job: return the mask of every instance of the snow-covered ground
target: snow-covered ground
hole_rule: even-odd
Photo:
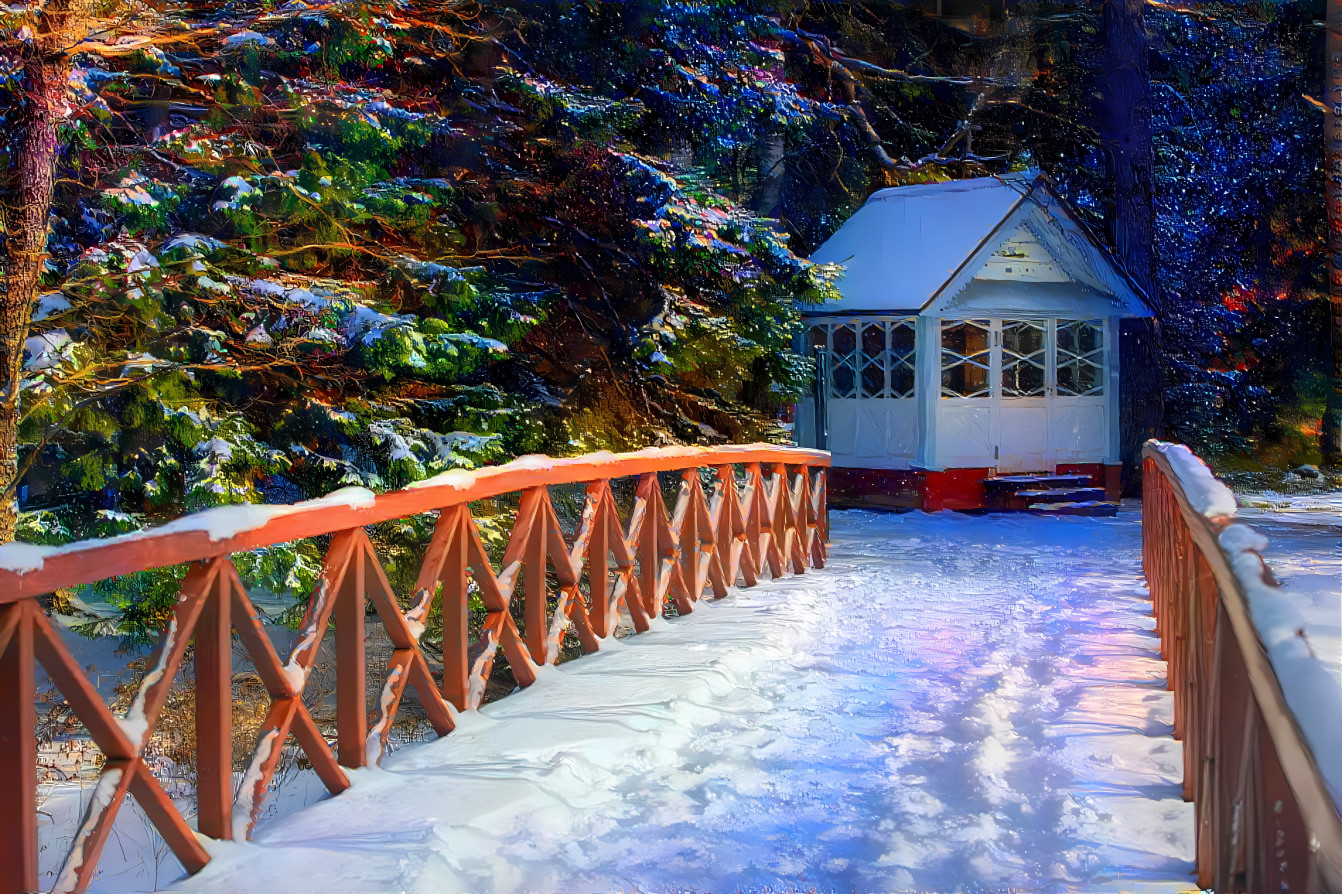
[[[1179,797],[1181,746],[1169,737],[1171,708],[1140,572],[1139,509],[1126,506],[1116,519],[834,512],[830,568],[742,591],[593,656],[547,671],[538,685],[468,716],[453,736],[392,754],[383,768],[357,772],[351,791],[260,827],[256,842],[215,844],[216,860],[180,890],[241,892],[486,891],[1177,891],[1191,887],[1193,809]]]
[[[1236,519],[1251,525],[1268,538],[1268,547],[1262,555],[1283,587],[1281,593],[1301,615],[1303,636],[1315,656],[1330,669],[1338,684],[1342,688],[1342,492],[1309,495],[1285,495],[1262,493],[1239,495],[1241,504]]]
[[[1275,523],[1342,526],[1342,491],[1330,491],[1301,494],[1285,494],[1272,491],[1237,493],[1239,505],[1236,518],[1253,523],[1259,519],[1267,519]]]

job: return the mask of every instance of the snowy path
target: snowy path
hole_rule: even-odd
[[[610,650],[550,671],[539,685],[469,717],[452,737],[393,754],[383,770],[358,771],[352,791],[262,827],[254,844],[217,844],[217,860],[180,890],[241,892],[448,891],[934,891],[1189,890],[1193,842],[1192,808],[1179,798],[1180,746],[1169,737],[1170,702],[1140,576],[1139,512],[1126,508],[1116,520],[833,512],[834,545],[829,569],[744,590]]]

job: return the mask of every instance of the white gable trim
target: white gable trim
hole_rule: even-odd
[[[1114,305],[1109,315],[1128,317],[1148,317],[1153,315],[1152,310],[1126,274],[1075,219],[1065,205],[1047,192],[1041,176],[954,273],[920,309],[922,315],[938,316],[953,309],[952,305],[994,255],[1023,227],[1035,236],[1063,271],[1075,281],[1111,299]],[[1111,273],[1108,277],[1095,275],[1096,270]]]
[[[1121,316],[1151,317],[1155,315],[1153,308],[1145,294],[1113,256],[1076,217],[1064,203],[1051,193],[1044,192],[1045,205],[1033,222],[1041,228],[1052,231],[1049,235],[1055,257],[1065,265],[1069,264],[1066,255],[1075,254],[1087,273],[1106,271],[1111,275],[1099,284],[1100,290],[1120,300],[1125,311]],[[1041,242],[1046,237],[1040,233]]]

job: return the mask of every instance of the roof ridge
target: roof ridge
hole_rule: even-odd
[[[913,197],[918,195],[968,191],[982,189],[1011,188],[1013,184],[1023,184],[1031,188],[1043,175],[1038,168],[1029,170],[989,176],[912,184],[884,188],[876,191],[867,197],[867,202],[889,198]]]

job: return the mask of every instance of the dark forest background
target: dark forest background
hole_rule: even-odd
[[[67,58],[69,106],[60,122],[48,254],[38,271],[18,409],[20,539],[49,542],[126,531],[206,505],[312,497],[346,484],[392,489],[441,471],[541,452],[557,455],[673,443],[783,439],[775,415],[809,386],[810,361],[791,353],[800,304],[833,295],[833,274],[803,259],[878,187],[1039,168],[1149,285],[1161,318],[1146,387],[1155,426],[1229,468],[1315,463],[1328,374],[1322,115],[1323,0],[1206,3],[896,2],[423,2],[192,2],[96,7],[93,34]],[[15,125],[37,89],[21,65],[36,26],[10,6],[0,116],[10,199],[25,149]]]

